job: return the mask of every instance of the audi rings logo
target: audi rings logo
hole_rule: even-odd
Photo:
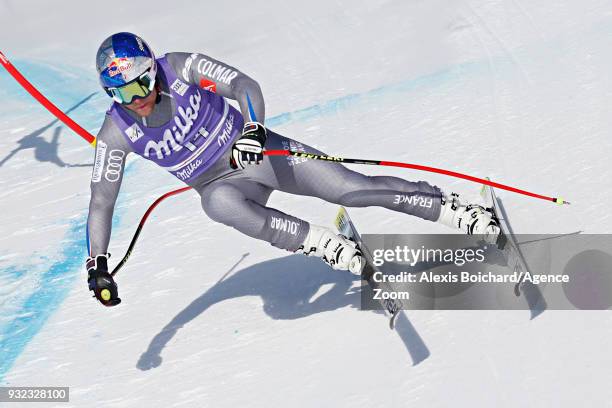
[[[123,160],[125,156],[125,151],[114,149],[110,151],[108,158],[105,175],[105,179],[110,182],[114,182],[118,181],[121,175]]]

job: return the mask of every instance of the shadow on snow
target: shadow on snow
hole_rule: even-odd
[[[359,309],[361,286],[352,286],[359,278],[349,272],[332,270],[318,259],[308,258],[301,255],[292,255],[257,264],[241,270],[224,280],[220,281],[180,311],[152,340],[148,348],[140,357],[136,365],[139,370],[148,370],[159,366],[162,362],[161,352],[182,327],[198,317],[212,306],[226,300],[246,296],[258,296],[262,299],[264,312],[274,320],[286,320],[297,319],[324,312],[328,312],[347,307]],[[399,335],[410,354],[415,365],[429,356],[429,352],[417,332],[404,315],[397,329]],[[311,300],[324,284],[332,287],[321,295]],[[375,330],[388,330],[386,323],[382,320],[380,326]]]
[[[34,150],[35,159],[40,162],[49,162],[61,167],[91,167],[93,164],[66,164],[59,156],[58,150],[59,146],[59,139],[62,128],[62,125],[58,125],[53,131],[53,136],[50,142],[41,137],[52,127],[58,122],[58,118],[48,124],[23,137],[17,143],[19,145],[0,161],[0,168],[20,151],[30,149]],[[66,115],[88,101],[96,93],[92,93],[66,111]]]

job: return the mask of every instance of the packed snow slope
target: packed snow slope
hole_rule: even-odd
[[[207,219],[192,191],[168,200],[156,210],[126,268],[117,277],[123,304],[109,310],[96,303],[87,290],[83,265],[92,149],[35,102],[4,70],[0,74],[0,385],[71,386],[71,403],[56,406],[95,407],[285,407],[611,406],[612,318],[608,312],[546,312],[531,320],[528,311],[492,312],[423,311],[406,313],[403,332],[389,331],[381,314],[359,311],[357,283],[349,273],[332,271],[319,261],[281,251]],[[202,52],[238,67],[261,83],[267,105],[267,126],[334,155],[413,162],[456,170],[570,200],[572,206],[561,206],[499,191],[516,231],[523,233],[612,232],[611,204],[612,1],[571,2],[510,0],[430,1],[186,2],[4,1],[0,2],[0,49],[41,91],[95,135],[110,101],[97,85],[93,59],[100,41],[115,31],[133,31],[144,37],[158,54],[171,51]],[[131,159],[128,166],[116,212],[111,248],[113,265],[122,256],[142,213],[157,196],[181,185],[167,173],[140,159]],[[355,223],[366,233],[440,233],[448,230],[438,225],[377,208],[351,210]],[[270,205],[313,222],[330,226],[337,207],[314,199],[274,193]],[[390,168],[360,168],[363,172],[429,180],[447,190],[475,197],[478,185],[438,175]]]

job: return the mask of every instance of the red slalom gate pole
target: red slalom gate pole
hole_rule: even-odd
[[[453,171],[422,165],[398,162],[376,160],[364,159],[355,159],[315,154],[285,150],[268,150],[263,153],[268,156],[293,156],[316,160],[320,160],[339,163],[370,165],[374,165],[405,168],[441,174],[463,179],[516,193],[535,198],[553,202],[557,204],[569,204],[571,203],[561,198],[547,196],[531,192],[488,180]]]

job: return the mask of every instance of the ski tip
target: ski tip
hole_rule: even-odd
[[[480,190],[480,194],[483,199],[487,197],[490,187],[488,184],[485,184],[483,183]],[[486,177],[484,178],[488,181],[490,181],[490,177]]]
[[[343,232],[348,225],[348,221],[347,217],[348,217],[346,210],[344,207],[340,207],[335,220],[335,225],[338,230],[338,231]]]

